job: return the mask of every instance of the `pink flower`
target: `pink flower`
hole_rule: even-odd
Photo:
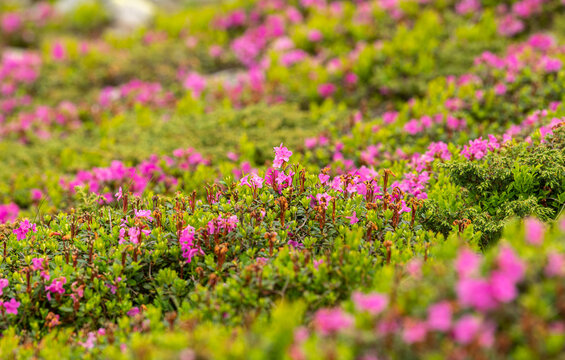
[[[351,225],[356,224],[359,220],[356,215],[356,213],[357,212],[353,211],[351,216],[346,216],[347,219],[350,219],[350,223]]]
[[[20,15],[16,13],[6,13],[2,16],[1,21],[1,25],[2,31],[8,34],[11,33],[15,32],[21,27],[22,23],[22,21]]]
[[[9,285],[9,281],[6,279],[0,279],[0,295],[3,295],[3,289],[7,287]]]
[[[33,258],[32,261],[32,269],[35,271],[39,270],[43,270],[43,264],[45,260],[44,258]]]
[[[345,76],[344,78],[345,84],[350,85],[355,85],[358,81],[358,77],[355,73],[351,72],[348,72]]]
[[[19,208],[16,204],[12,203],[8,204],[0,204],[0,224],[15,220],[18,216]]]
[[[470,250],[465,248],[460,250],[458,255],[455,261],[455,268],[460,278],[465,278],[476,274],[479,268],[482,261],[481,257]]]
[[[498,84],[494,86],[494,91],[496,95],[503,95],[507,92],[507,88],[506,85],[502,84]]]
[[[27,235],[30,231],[35,232],[33,233],[37,232],[36,225],[31,223],[30,223],[28,219],[26,219],[21,222],[20,223],[18,228],[13,230],[13,233],[16,234],[18,242],[20,240],[21,240],[25,239]]]
[[[506,275],[511,281],[516,282],[521,281],[525,273],[526,265],[516,254],[509,246],[503,246],[500,251],[497,257],[497,263],[500,271]]]
[[[154,219],[151,215],[151,210],[134,210],[135,217],[138,218],[144,218],[148,220],[149,221],[153,221]]]
[[[138,244],[140,239],[141,233],[140,229],[136,227],[130,227],[128,231],[128,235],[130,240],[133,244]]]
[[[319,179],[322,185],[327,183],[327,182],[330,178],[330,176],[328,175],[326,175],[322,173],[321,172],[318,176]]]
[[[132,307],[127,313],[128,316],[132,317],[140,313],[140,309],[137,307]]]
[[[187,263],[190,263],[192,259],[195,255],[204,255],[204,253],[200,247],[195,242],[195,230],[192,226],[189,225],[182,231],[181,236],[179,241],[181,246],[182,255],[186,260]]]
[[[521,32],[525,27],[524,23],[520,20],[516,18],[511,15],[507,15],[500,20],[498,26],[498,34],[509,37]]]
[[[489,280],[490,284],[490,290],[492,297],[501,302],[504,303],[510,302],[516,298],[517,294],[516,284],[514,280],[505,273],[498,271],[494,271],[491,275]]]
[[[203,91],[206,87],[206,79],[202,76],[195,72],[191,72],[186,76],[184,80],[183,85],[186,89],[190,90],[194,98],[198,98]]]
[[[322,263],[323,265],[324,261],[323,259],[318,259],[320,260],[313,260],[313,265],[316,270],[318,270],[318,268]]]
[[[52,55],[53,59],[58,61],[62,60],[66,57],[66,53],[65,49],[61,43],[60,42],[56,42],[52,50]]]
[[[114,195],[118,201],[123,197],[122,187],[120,187],[117,193]]]
[[[526,238],[526,242],[532,245],[541,245],[543,242],[545,230],[543,223],[532,217],[526,219],[524,223],[525,225]]]
[[[315,29],[314,30],[310,30],[308,34],[308,40],[312,42],[318,42],[322,40],[323,39],[323,35],[322,34],[319,30]]]
[[[413,119],[409,121],[404,125],[404,131],[411,135],[415,135],[423,130],[423,128],[419,121],[415,119]]]
[[[352,295],[352,299],[355,304],[356,308],[360,311],[366,311],[373,315],[375,315],[383,311],[388,305],[388,299],[385,295],[377,293],[369,294],[366,295],[359,292],[354,292]]]
[[[545,57],[542,61],[543,66],[546,72],[550,73],[557,72],[561,69],[562,65],[562,64],[561,60],[547,57]]]
[[[417,320],[411,320],[409,319],[405,321],[404,328],[402,335],[403,340],[408,344],[411,344],[423,341],[425,339],[427,332],[427,327],[425,322]]]
[[[344,313],[342,309],[336,308],[331,309],[325,308],[317,311],[314,317],[313,324],[317,331],[323,335],[326,335],[346,329],[353,325],[353,318],[348,314]]]
[[[94,348],[96,340],[96,333],[94,332],[89,332],[88,335],[87,340],[83,342],[81,341],[78,342],[78,344],[82,346],[85,349],[89,350]]]
[[[279,147],[274,147],[275,154],[275,158],[273,164],[273,166],[277,168],[281,168],[283,164],[288,162],[290,157],[293,153],[290,151],[285,147],[284,148],[282,142]]]
[[[446,301],[432,305],[428,309],[428,317],[427,322],[429,329],[440,331],[448,331],[451,326],[452,313],[452,309],[450,303]]]
[[[0,304],[5,308],[7,314],[12,314],[17,315],[18,313],[18,309],[20,305],[20,302],[16,301],[13,297],[9,302],[3,302],[3,304],[0,300]]]
[[[461,319],[457,321],[454,327],[454,336],[456,341],[464,345],[470,343],[475,337],[479,331],[481,327],[481,320],[473,315],[464,315]]]
[[[548,262],[544,270],[546,276],[550,277],[561,276],[565,276],[565,255],[558,253],[549,253],[548,256]],[[1,296],[1,290],[0,293]]]
[[[422,273],[421,269],[423,264],[423,263],[422,259],[418,258],[414,258],[412,259],[406,263],[406,270],[410,276],[411,276],[417,279],[421,277]]]
[[[43,193],[38,189],[31,189],[31,198],[33,201],[37,201],[41,199],[43,197]]]
[[[390,112],[385,112],[383,115],[383,123],[386,124],[390,124],[395,123],[398,117],[398,112],[392,111]]]
[[[481,6],[481,4],[479,0],[462,0],[456,4],[456,12],[461,15],[465,15],[466,14],[475,12],[479,10]]]
[[[318,86],[318,93],[321,97],[326,98],[327,98],[333,95],[337,89],[337,88],[334,84],[330,83],[325,83]]]
[[[497,303],[491,292],[492,287],[489,281],[482,279],[463,278],[457,283],[456,288],[457,296],[459,301],[462,305],[474,308],[480,311],[484,311],[494,309],[497,305]]]
[[[47,294],[48,299],[51,300],[51,293],[57,294],[61,294],[61,295],[65,293],[65,288],[64,290],[63,286],[67,281],[65,277],[60,277],[60,278],[53,280],[51,284],[45,287],[45,289],[48,293]]]

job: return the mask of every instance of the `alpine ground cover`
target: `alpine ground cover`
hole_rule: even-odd
[[[263,0],[202,5],[158,11],[145,27],[121,32],[102,2],[89,1],[67,12],[52,3],[0,5],[0,145],[3,156],[0,172],[0,353],[2,358],[188,358],[531,358],[560,358],[565,345],[562,283],[564,273],[565,139],[563,73],[563,4],[558,1],[363,1],[351,2]]]

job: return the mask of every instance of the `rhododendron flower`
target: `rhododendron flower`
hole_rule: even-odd
[[[10,204],[0,205],[0,224],[2,224],[6,222],[16,220],[17,216],[18,218],[18,213],[20,209],[16,204],[12,203]]]
[[[316,270],[318,270],[319,266],[323,263],[324,263],[324,259],[320,259],[318,260],[313,260],[313,265]]]
[[[411,344],[423,341],[425,339],[427,332],[427,327],[425,322],[417,320],[409,319],[405,321],[404,328],[402,335],[404,342],[408,344]]]
[[[139,307],[132,307],[127,313],[128,316],[132,317],[140,313],[140,311]]]
[[[490,291],[493,297],[497,300],[504,303],[509,302],[515,299],[517,295],[517,290],[515,281],[505,273],[498,271],[494,271],[491,275],[489,280],[490,284]]]
[[[0,306],[4,307],[4,310],[5,308],[7,314],[12,314],[17,315],[18,313],[18,309],[20,305],[20,302],[16,301],[13,297],[9,302],[1,302],[0,300]]]
[[[16,236],[18,240],[22,240],[26,238],[27,234],[31,231],[35,233],[36,231],[37,233],[36,225],[32,223],[30,223],[28,219],[23,219],[25,220],[21,221],[18,228],[13,230],[13,232]]]
[[[78,344],[82,346],[85,349],[89,350],[94,348],[96,339],[96,335],[95,332],[89,332],[88,335],[87,340],[83,342],[81,341],[78,342]]]
[[[352,317],[348,314],[344,313],[340,308],[336,308],[330,309],[325,308],[317,311],[314,317],[313,323],[315,328],[319,332],[323,335],[326,335],[346,329],[352,326],[354,321]]]
[[[322,185],[326,184],[330,178],[330,176],[322,173],[321,172],[318,176],[319,179]]]
[[[45,260],[44,258],[33,258],[32,261],[32,269],[36,271],[39,270],[43,270],[43,264]]]
[[[120,187],[117,193],[114,195],[118,201],[121,200],[121,199],[123,195],[122,191],[122,187]]]
[[[204,255],[204,253],[200,247],[195,242],[195,230],[192,226],[188,225],[181,233],[180,242],[182,254],[183,258],[185,258],[187,263],[190,263],[192,259],[195,255]]]
[[[543,223],[538,220],[534,218],[527,218],[524,222],[525,226],[526,238],[526,242],[532,245],[541,245],[543,242],[545,230]]]
[[[382,117],[383,119],[384,124],[390,124],[395,123],[398,117],[398,112],[392,111],[390,112],[385,112]]]
[[[561,60],[547,57],[545,57],[542,61],[543,66],[546,72],[550,73],[557,72],[562,68],[562,64]]]
[[[346,216],[346,218],[350,220],[350,224],[352,225],[357,223],[358,221],[359,223],[359,220],[356,215],[356,213],[357,212],[353,211],[351,216]]]
[[[9,285],[9,281],[6,279],[0,279],[0,295],[3,295],[3,289],[7,287]]]
[[[52,50],[52,55],[53,59],[59,61],[65,59],[66,55],[66,52],[64,47],[60,42],[56,42]]]
[[[183,82],[183,86],[187,89],[191,91],[191,93],[194,98],[198,98],[203,91],[206,87],[206,79],[202,76],[195,72],[190,72],[185,78]]]
[[[479,0],[460,0],[456,5],[456,12],[459,14],[463,15],[475,12],[479,10],[481,6],[481,4]]]
[[[501,272],[512,281],[515,282],[521,281],[525,273],[526,265],[516,254],[509,246],[502,246],[497,257],[497,263]]]
[[[462,305],[474,308],[481,311],[491,310],[497,306],[497,302],[493,296],[491,284],[489,281],[482,279],[463,278],[457,283],[456,288],[457,296],[459,301]]]
[[[293,153],[283,146],[282,142],[279,147],[274,147],[275,154],[275,158],[273,164],[273,166],[277,168],[281,168],[283,164],[288,162],[290,157]]]
[[[331,83],[326,83],[318,86],[318,94],[324,98],[325,98],[329,97],[333,95],[337,89],[336,85],[335,85]]]
[[[136,218],[144,218],[148,220],[149,221],[153,221],[154,219],[151,215],[151,210],[139,210],[135,209],[134,212]]]
[[[40,199],[43,197],[43,193],[38,189],[31,189],[30,194],[31,192],[31,199],[34,201],[42,200]]]
[[[471,251],[470,249],[465,248],[460,250],[457,257],[455,261],[455,268],[460,278],[465,278],[476,274],[477,273],[483,259],[477,254]]]
[[[412,259],[406,263],[406,270],[410,276],[414,277],[414,278],[418,279],[422,276],[422,272],[421,270],[423,263],[422,259],[418,258],[414,258]]]
[[[523,31],[525,26],[523,22],[511,15],[507,15],[500,20],[498,26],[498,34],[509,37],[514,35]]]
[[[308,40],[312,42],[318,42],[322,40],[323,38],[323,37],[322,33],[318,30],[314,29],[315,30],[310,30],[308,34]]]
[[[139,242],[140,237],[141,233],[140,229],[136,227],[130,227],[128,231],[128,235],[130,240],[133,244],[138,244]]]
[[[45,287],[45,289],[47,292],[47,296],[48,300],[51,300],[51,293],[56,294],[61,294],[61,295],[65,293],[65,290],[63,286],[67,281],[68,280],[64,277],[59,277],[61,278],[55,279],[53,280],[51,284]]]
[[[345,76],[344,78],[345,84],[351,86],[357,84],[358,80],[358,76],[354,73],[352,72],[348,72]],[[356,120],[357,122],[357,119]]]
[[[316,198],[318,205],[321,205],[325,207],[329,204],[332,198],[331,195],[330,195],[326,193],[322,193],[320,194],[316,194]]]
[[[366,311],[373,315],[375,315],[383,311],[388,305],[388,299],[385,295],[377,293],[368,294],[364,294],[359,292],[354,292],[352,295],[352,299],[356,307],[360,311]]]
[[[561,276],[565,276],[565,255],[558,253],[549,253],[548,256],[548,263],[544,269],[544,273],[549,277]],[[0,293],[1,296],[1,290]]]
[[[427,324],[429,329],[440,331],[444,332],[449,330],[451,326],[452,312],[452,308],[449,302],[445,301],[433,305],[428,308],[428,313]]]
[[[15,32],[20,28],[22,24],[22,20],[19,14],[15,13],[5,13],[2,17],[0,22],[2,31],[7,34]]]
[[[475,337],[478,333],[481,327],[481,320],[473,315],[466,315],[459,319],[456,323],[454,327],[454,336],[456,341],[464,345],[470,343]]]
[[[406,123],[404,127],[404,131],[411,135],[414,135],[422,131],[424,129],[423,128],[419,121],[415,119],[412,119]]]

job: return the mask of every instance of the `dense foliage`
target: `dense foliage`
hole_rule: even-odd
[[[0,206],[0,358],[206,359],[211,358],[369,359],[560,358],[565,348],[565,134],[564,3],[556,0],[483,1],[474,0],[325,1],[242,0],[157,10],[150,22],[136,29],[122,29],[102,1],[91,0],[64,11],[56,3],[6,1],[0,4]]]

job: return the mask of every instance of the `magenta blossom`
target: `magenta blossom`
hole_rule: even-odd
[[[481,257],[470,250],[466,248],[460,251],[455,261],[455,268],[460,278],[464,278],[468,277],[477,273],[479,268],[482,261]]]
[[[17,235],[17,240],[22,240],[26,238],[27,234],[31,231],[35,233],[36,231],[37,233],[36,225],[32,223],[30,223],[28,219],[23,219],[25,220],[21,221],[18,228],[13,230],[13,233]]]
[[[3,289],[7,287],[9,285],[9,281],[6,279],[0,279],[0,295],[3,295]]]
[[[195,230],[192,226],[188,225],[181,233],[180,242],[182,254],[183,258],[185,258],[187,263],[190,263],[192,259],[195,255],[204,255],[204,253],[201,248],[201,247],[196,244],[195,237]]]
[[[363,294],[359,292],[353,292],[352,299],[355,304],[356,308],[361,311],[366,311],[373,315],[375,315],[383,311],[388,305],[388,299],[385,295],[377,293],[369,294]]]
[[[323,335],[326,335],[346,329],[352,326],[354,321],[352,317],[348,314],[344,313],[340,308],[335,308],[331,309],[325,308],[317,311],[314,317],[313,323],[317,331]]]
[[[525,225],[526,238],[526,242],[532,245],[541,245],[543,241],[545,230],[543,223],[534,218],[527,218],[524,223]]]
[[[18,309],[20,305],[20,302],[16,301],[13,297],[9,302],[1,302],[0,300],[0,306],[4,307],[4,310],[5,308],[7,314],[12,314],[17,315],[18,313]]]
[[[127,313],[128,316],[132,317],[140,313],[140,309],[137,307],[132,307]]]
[[[404,325],[404,330],[402,334],[402,337],[405,343],[410,344],[416,343],[425,340],[427,332],[427,326],[425,322],[417,320],[408,319]]]
[[[274,147],[275,154],[275,158],[273,164],[274,167],[279,168],[283,166],[283,164],[288,162],[290,157],[293,153],[283,146],[282,142],[279,147]]]
[[[353,211],[351,216],[346,216],[346,218],[350,220],[350,224],[352,225],[357,223],[358,221],[359,223],[359,220],[356,215],[356,213],[357,212]]]
[[[428,308],[428,317],[427,322],[429,330],[430,329],[444,332],[449,330],[451,326],[452,312],[452,308],[449,302],[445,301],[433,305]]]
[[[331,83],[325,83],[318,86],[318,93],[321,97],[326,98],[327,98],[331,96],[335,93],[337,89],[336,85],[335,85]]]
[[[464,345],[470,343],[475,337],[478,333],[481,327],[481,320],[473,315],[464,315],[461,319],[457,321],[454,327],[454,336],[456,341]]]

